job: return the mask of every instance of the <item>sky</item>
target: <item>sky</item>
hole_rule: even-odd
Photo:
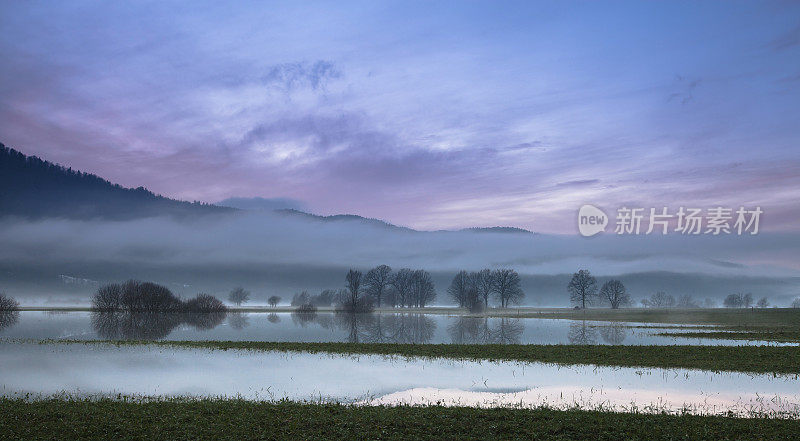
[[[353,213],[423,230],[502,225],[549,233],[574,233],[576,209],[587,202],[601,207],[762,206],[764,231],[799,232],[800,203],[800,2],[238,2],[31,2],[0,3],[0,142],[26,153],[99,175],[126,186],[144,186],[167,197],[214,202],[233,197],[283,198],[318,214]]]

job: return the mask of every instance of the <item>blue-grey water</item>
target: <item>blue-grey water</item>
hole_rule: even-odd
[[[362,355],[353,356],[291,352],[232,350],[227,351],[149,346],[118,346],[106,344],[21,343],[0,341],[0,394],[33,399],[62,394],[75,396],[208,397],[237,397],[250,400],[313,400],[368,404],[435,404],[495,407],[500,406],[569,408],[577,405],[583,408],[649,412],[685,410],[692,413],[795,417],[800,414],[800,390],[797,376],[756,375],[680,369],[613,368],[582,365],[562,366],[540,363],[471,361]]]
[[[767,343],[719,339],[662,337],[653,334],[664,331],[681,332],[680,328],[637,328],[635,323],[619,323],[529,318],[482,318],[435,314],[390,313],[378,314],[351,314],[319,313],[312,315],[289,313],[239,313],[195,315],[167,314],[128,314],[77,312],[44,312],[24,311],[0,321],[0,339],[157,339],[180,340],[232,340],[322,342],[444,343],[559,344],[692,345],[738,345]]]

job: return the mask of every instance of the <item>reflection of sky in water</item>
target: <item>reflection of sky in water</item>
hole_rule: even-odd
[[[588,322],[548,319],[476,318],[430,314],[387,314],[355,315],[324,313],[307,316],[290,313],[232,313],[224,317],[195,317],[164,315],[133,319],[116,315],[100,316],[85,312],[65,312],[56,314],[45,312],[20,312],[16,322],[0,328],[0,338],[34,339],[55,338],[98,339],[118,339],[223,340],[286,341],[345,341],[401,343],[434,343],[611,344],[687,344],[722,345],[765,344],[761,342],[690,338],[659,337],[651,334],[663,331],[681,332],[681,329],[647,328],[631,328],[607,322]]]
[[[59,393],[171,396],[181,395],[242,397],[248,399],[330,399],[338,401],[390,404],[403,403],[433,403],[493,406],[502,405],[538,406],[544,403],[558,408],[578,404],[586,407],[609,406],[625,410],[633,406],[640,409],[653,405],[665,409],[679,409],[685,405],[699,412],[737,412],[777,410],[799,412],[800,390],[797,377],[710,372],[706,371],[560,366],[537,363],[500,363],[374,356],[343,356],[323,354],[243,351],[216,351],[142,346],[118,347],[99,344],[25,344],[3,343],[0,347],[0,367],[3,373],[3,394],[29,393],[49,395]]]

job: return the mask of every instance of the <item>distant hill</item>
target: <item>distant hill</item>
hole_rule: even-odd
[[[473,232],[487,232],[494,233],[531,234],[537,234],[531,231],[522,228],[514,227],[506,227],[496,226],[494,227],[478,227],[466,228],[458,231]]]
[[[183,217],[192,215],[235,212],[235,209],[196,202],[179,201],[154,194],[143,187],[125,188],[95,175],[74,170],[41,159],[35,156],[28,156],[0,143],[0,216],[17,216],[29,218],[46,218],[53,217],[75,219],[86,219],[97,218],[119,220],[158,216],[170,216]]]
[[[286,216],[292,216],[305,219],[323,222],[355,222],[389,230],[411,232],[420,232],[416,230],[406,227],[398,226],[379,219],[369,218],[356,215],[344,214],[332,215],[324,216],[312,214],[294,209],[278,209],[273,211]],[[449,233],[456,232],[495,233],[528,234],[536,234],[531,231],[515,227],[475,227],[458,230],[440,230],[436,231]]]
[[[398,226],[378,219],[362,217],[357,215],[343,214],[325,216],[317,215],[293,209],[278,209],[273,212],[286,216],[295,217],[310,220],[324,222],[355,222],[380,228],[397,231],[415,232],[417,231],[410,228]]]

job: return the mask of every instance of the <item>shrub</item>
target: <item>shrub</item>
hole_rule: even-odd
[[[185,302],[183,310],[186,312],[195,313],[206,313],[223,312],[227,311],[227,308],[222,301],[211,295],[202,293],[196,296],[196,297]]]

